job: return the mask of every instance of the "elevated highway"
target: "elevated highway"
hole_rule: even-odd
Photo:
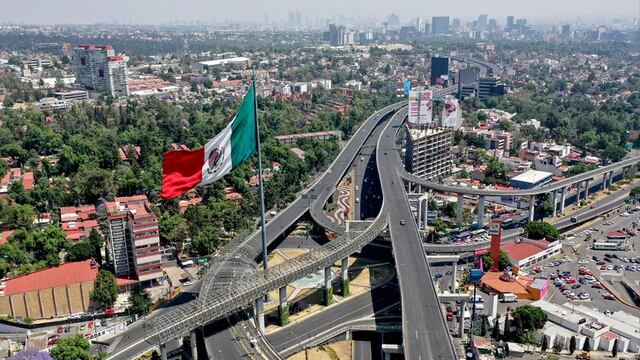
[[[412,214],[400,173],[402,166],[397,154],[396,145],[397,134],[407,114],[407,109],[402,109],[392,117],[379,141],[377,148],[378,155],[377,160],[385,206],[382,211],[387,215],[398,279],[401,291],[403,347],[406,359],[458,359],[436,294],[429,265],[422,247],[422,241]]]

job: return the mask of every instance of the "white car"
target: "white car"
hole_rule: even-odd
[[[590,298],[590,295],[587,293],[581,293],[579,296],[580,299],[582,300],[586,300]]]
[[[588,264],[588,260],[582,259],[577,262],[580,264]]]
[[[610,316],[614,314],[614,311],[612,310],[605,310],[604,313],[605,315]]]
[[[620,214],[620,216],[625,217],[629,217],[630,215],[631,214],[627,212],[623,212],[625,213]]]

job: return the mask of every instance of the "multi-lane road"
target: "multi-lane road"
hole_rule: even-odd
[[[396,148],[396,134],[406,115],[407,111],[403,109],[396,114],[386,126],[377,146],[377,161],[384,200],[384,210],[388,215],[388,223],[399,282],[401,290],[403,342],[405,358],[421,360],[434,359],[456,359],[455,351],[437,297],[420,236],[410,208],[405,189],[399,174],[401,166]]]

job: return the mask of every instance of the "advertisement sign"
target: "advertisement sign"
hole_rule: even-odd
[[[406,95],[408,95],[410,93],[411,89],[411,81],[404,81],[403,86],[405,96]]]
[[[499,236],[501,232],[501,223],[497,221],[492,221],[489,225],[489,226],[488,234],[491,236]]]
[[[442,115],[442,126],[446,127],[459,128],[462,124],[462,120],[461,111],[458,100],[453,97],[447,97],[444,102],[443,106]]]
[[[410,91],[409,95],[408,114],[408,119],[409,123],[416,124],[418,123],[420,109],[419,104],[419,99],[420,93],[417,91]]]
[[[420,125],[427,125],[432,123],[433,94],[433,92],[429,90],[425,90],[420,93],[420,108],[419,112],[420,112],[418,121]]]

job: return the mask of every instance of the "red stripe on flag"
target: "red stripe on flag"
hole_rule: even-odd
[[[204,163],[204,147],[196,150],[190,151],[183,150],[171,151],[165,153],[163,163],[163,180],[162,191],[160,196],[165,199],[171,199],[180,196],[196,186],[202,181],[202,167]]]

